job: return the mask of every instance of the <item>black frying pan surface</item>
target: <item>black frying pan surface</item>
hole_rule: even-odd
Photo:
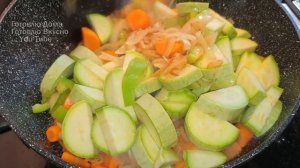
[[[33,1],[27,0],[18,0],[14,7],[9,12],[0,25],[0,113],[10,124],[13,129],[18,135],[28,146],[36,151],[58,166],[63,167],[69,167],[70,165],[60,160],[61,149],[58,144],[51,144],[46,141],[45,136],[45,130],[53,122],[49,114],[43,114],[35,115],[31,113],[31,106],[40,100],[39,85],[43,75],[52,63],[60,54],[67,53],[80,41],[80,27],[87,24],[84,15],[91,12],[99,12],[108,14],[115,8],[121,6],[126,1],[94,0],[86,0],[78,4],[78,12],[68,17],[66,15],[63,9],[63,0],[54,0],[50,1],[46,0]],[[245,149],[240,157],[226,164],[224,167],[233,167],[239,165],[254,156],[261,151],[276,139],[286,127],[293,117],[299,106],[300,84],[300,44],[299,39],[291,23],[286,15],[274,0],[242,0],[238,1],[232,0],[210,0],[211,7],[223,15],[234,20],[237,26],[248,30],[253,34],[254,38],[259,44],[258,53],[262,55],[273,54],[278,62],[281,70],[281,85],[285,90],[281,99],[284,105],[283,112],[279,120],[269,133],[260,139],[256,139]],[[26,36],[35,38],[27,33],[23,34],[17,34],[18,30],[38,30],[43,31],[44,29],[67,30],[68,34],[64,34],[52,35],[48,33],[36,35],[41,38],[46,37],[50,42],[24,40],[22,41]],[[23,28],[19,23],[43,23],[46,21],[48,23],[62,24],[62,26],[54,27],[38,27],[38,25],[31,27]]]

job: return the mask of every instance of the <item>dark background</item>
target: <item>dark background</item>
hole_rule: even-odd
[[[292,122],[284,132],[280,138],[265,150],[253,159],[241,166],[243,168],[262,168],[266,167],[279,168],[300,168],[300,112],[299,110]],[[52,165],[47,163],[45,159],[30,149],[26,147],[18,137],[11,131],[4,133],[0,134],[0,167],[7,168],[32,168],[55,167]],[[2,12],[10,1],[11,0],[0,0],[0,13]],[[5,120],[3,120],[0,115],[0,123]]]

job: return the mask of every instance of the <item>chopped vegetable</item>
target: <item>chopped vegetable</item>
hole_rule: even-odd
[[[113,158],[111,158],[109,162],[108,168],[118,168],[118,160]]]
[[[228,147],[223,151],[227,157],[227,158],[231,160],[232,159],[236,157],[242,150],[241,146],[236,142],[234,143],[230,146]]]
[[[50,107],[50,106],[48,102],[47,102],[43,104],[36,104],[32,106],[32,109],[33,113],[41,113],[47,111]]]
[[[178,162],[175,166],[174,168],[185,168],[185,163],[182,159],[182,161]]]
[[[57,142],[59,140],[60,136],[61,130],[60,126],[56,125],[52,125],[54,126],[51,126],[47,129],[46,133],[47,139],[49,142]]]
[[[69,96],[65,99],[65,100],[63,105],[65,109],[70,109],[73,105],[73,103]]]
[[[79,166],[83,168],[89,168],[91,166],[89,162],[87,160],[79,158],[68,152],[63,152],[62,157],[61,155],[61,159],[71,164],[73,164]]]
[[[239,138],[237,139],[237,143],[239,144],[241,148],[245,147],[252,139],[253,137],[253,133],[248,129],[244,126],[241,124],[240,123],[236,124],[236,127],[239,128],[240,133],[239,134]]]
[[[283,89],[279,88],[280,80],[279,66],[272,55],[265,58],[256,54],[255,50],[258,46],[248,31],[236,28],[231,20],[228,20],[209,8],[209,4],[204,2],[179,2],[174,10],[169,6],[175,1],[161,0],[134,0],[108,16],[97,13],[88,14],[87,18],[92,29],[82,27],[82,42],[69,55],[61,55],[51,66],[41,82],[42,104],[37,104],[32,107],[34,114],[49,110],[55,124],[47,129],[46,136],[49,142],[59,142],[63,149],[62,160],[84,168],[117,168],[132,167],[151,168],[198,168],[219,167],[227,161],[239,156],[244,148],[251,143],[254,135],[259,138],[267,133],[280,117],[282,106],[280,99]]]
[[[127,19],[128,26],[133,30],[145,29],[146,28],[150,26],[150,18],[146,12],[140,9],[136,9],[132,11],[128,14],[128,15],[126,19]]]
[[[83,45],[93,51],[95,51],[101,46],[101,42],[97,34],[92,30],[86,27],[82,27],[81,29],[82,35],[82,41]]]
[[[184,51],[183,50],[183,43],[179,41],[172,44],[171,42],[165,39],[163,40],[161,40],[156,43],[155,47],[158,54],[162,56],[168,57],[172,56],[176,53]]]

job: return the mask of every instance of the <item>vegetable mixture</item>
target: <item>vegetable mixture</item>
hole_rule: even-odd
[[[86,16],[91,27],[82,27],[82,42],[67,55],[62,55],[50,66],[41,83],[42,104],[32,106],[34,114],[49,111],[55,122],[45,131],[48,142],[59,142],[63,150],[61,159],[69,163],[85,168],[132,168],[136,167],[149,168],[204,168],[217,167],[238,156],[243,149],[253,138],[262,136],[270,130],[280,115],[283,106],[279,99],[283,91],[278,85],[280,78],[278,66],[272,55],[264,57],[254,52],[259,45],[251,39],[251,35],[248,31],[234,27],[233,23],[209,8],[209,4],[201,2],[184,2],[176,4],[175,8],[168,7],[164,2],[152,0],[135,0],[107,17],[96,12]]]

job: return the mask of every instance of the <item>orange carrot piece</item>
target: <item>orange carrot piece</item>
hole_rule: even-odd
[[[155,45],[155,48],[157,52],[160,56],[164,56],[164,54],[168,46],[168,40],[162,40],[158,41]],[[183,49],[183,43],[181,42],[175,42],[175,43],[172,48],[169,55],[167,55],[167,57],[172,56],[176,53],[179,52],[181,52]]]
[[[118,160],[113,158],[111,158],[109,162],[108,168],[118,168]]]
[[[104,167],[108,167],[111,159],[113,158],[109,155],[103,153],[102,155],[101,153],[101,157],[103,161],[103,165]]]
[[[189,141],[190,142],[184,143],[182,145],[182,149],[185,150],[191,150],[198,149],[196,145]]]
[[[81,29],[82,35],[82,39],[83,45],[93,51],[96,51],[101,45],[101,41],[98,35],[97,34],[97,33],[90,29],[86,27],[82,27]]]
[[[240,131],[239,138],[238,137],[237,142],[240,146],[242,148],[246,146],[252,139],[253,137],[253,133],[248,129],[246,127],[239,123],[236,124],[237,129],[238,127]]]
[[[228,147],[223,151],[229,160],[233,159],[234,158],[242,151],[242,149],[238,143],[236,141],[235,143]]]
[[[175,166],[174,168],[185,168],[185,163],[182,159],[182,161],[178,162]]]
[[[63,107],[68,110],[69,109],[73,106],[74,103],[72,101],[69,96],[68,96],[64,102]]]
[[[47,129],[46,134],[47,140],[50,142],[55,142],[59,140],[59,135],[61,131],[61,129],[58,125],[55,125],[51,126]]]
[[[150,26],[150,18],[146,12],[140,9],[137,9],[130,11],[126,18],[128,26],[133,30],[144,29]]]
[[[101,164],[97,163],[92,163],[91,166],[91,168],[107,168]]]
[[[61,155],[61,159],[71,164],[73,164],[79,166],[83,168],[90,168],[91,166],[91,165],[88,161],[73,155],[74,154],[72,154],[68,152],[63,152],[62,157]]]

